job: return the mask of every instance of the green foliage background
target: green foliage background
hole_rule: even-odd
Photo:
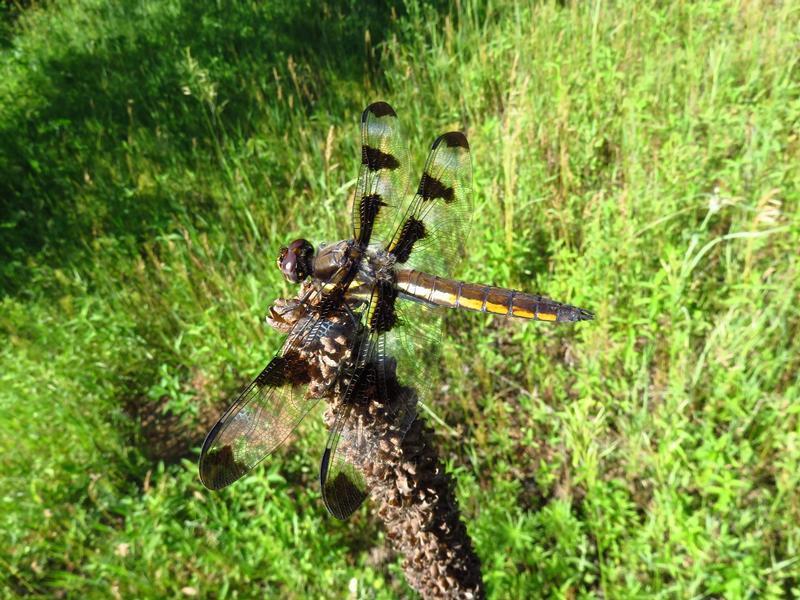
[[[273,265],[279,245],[300,235],[320,241],[348,237],[348,204],[359,160],[357,118],[367,102],[384,98],[397,108],[419,166],[434,135],[456,127],[468,133],[473,151],[476,207],[470,260],[458,277],[535,291],[597,311],[597,321],[561,327],[458,314],[449,318],[436,395],[431,401],[441,444],[493,598],[568,597],[800,597],[799,281],[800,15],[797,4],[764,1],[571,3],[464,0],[436,5],[346,0],[292,3],[77,0],[0,6],[0,584],[2,596],[377,598],[413,597],[368,505],[346,524],[326,517],[315,479],[325,433],[316,412],[289,445],[250,477],[218,495],[201,488],[194,466],[202,436],[236,388],[258,372],[282,341],[262,321],[271,300],[292,293]]]

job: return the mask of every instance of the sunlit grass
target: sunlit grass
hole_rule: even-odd
[[[262,322],[270,301],[291,292],[273,265],[279,246],[301,235],[320,242],[348,236],[349,200],[358,164],[357,114],[370,100],[387,99],[400,113],[418,166],[435,134],[454,128],[466,130],[473,150],[476,211],[463,278],[546,293],[597,312],[597,321],[571,326],[526,325],[478,315],[453,315],[447,322],[440,382],[430,407],[449,427],[439,427],[442,451],[459,482],[458,494],[493,597],[787,597],[800,594],[798,360],[800,91],[796,53],[800,20],[792,3],[676,3],[670,6],[461,1],[448,13],[410,4],[357,12],[345,0],[288,9],[143,0],[132,5],[68,2],[30,9],[17,20],[0,59],[0,166],[2,281],[0,369],[0,579],[5,594],[160,597],[165,596],[332,597],[399,598],[410,594],[368,506],[343,525],[325,516],[315,477],[325,435],[319,418],[309,418],[289,446],[247,479],[219,495],[204,491],[195,474],[196,447],[233,390],[257,373],[281,342]],[[143,428],[132,415],[144,416],[162,429]],[[168,453],[157,442],[176,439]]]

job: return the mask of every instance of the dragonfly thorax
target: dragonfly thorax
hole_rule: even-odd
[[[379,245],[370,245],[365,250],[357,240],[351,239],[321,245],[313,260],[312,276],[318,287],[325,288],[330,287],[343,278],[344,274],[350,273],[347,289],[347,296],[351,298],[369,297],[372,287],[381,282],[394,283],[395,278],[394,269],[396,258]]]
[[[320,282],[332,282],[332,279],[338,274],[349,272],[350,268],[353,264],[361,259],[362,252],[358,244],[355,240],[345,240],[328,244],[322,244],[313,260],[313,267],[312,272],[314,279]]]
[[[384,281],[394,283],[394,269],[396,261],[395,255],[389,252],[381,245],[377,244],[373,244],[368,247],[363,260],[361,268],[362,273],[375,281]]]

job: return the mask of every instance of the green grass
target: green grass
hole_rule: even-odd
[[[418,165],[435,134],[455,127],[467,131],[473,151],[476,212],[462,278],[539,291],[597,312],[596,322],[557,327],[460,314],[449,317],[433,411],[447,423],[439,438],[493,598],[567,597],[800,598],[800,307],[800,136],[800,12],[795,5],[753,1],[667,4],[460,2],[452,9],[409,3],[354,10],[360,3],[336,0],[276,10],[268,4],[163,0],[110,3],[96,1],[49,3],[0,12],[0,426],[0,594],[81,597],[325,597],[392,598],[412,595],[368,505],[344,525],[326,517],[315,478],[325,434],[317,412],[288,446],[245,480],[218,495],[201,488],[194,465],[204,432],[237,387],[256,374],[282,341],[262,321],[271,300],[292,293],[273,264],[280,244],[302,235],[319,241],[348,237],[348,203],[359,161],[357,119],[367,102],[385,98],[399,111]]]

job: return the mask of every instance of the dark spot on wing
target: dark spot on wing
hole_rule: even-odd
[[[358,241],[363,244],[368,244],[371,236],[375,220],[381,207],[386,205],[382,200],[380,194],[363,195],[359,204],[359,224],[360,228]]]
[[[380,101],[381,102],[376,102],[367,107],[362,115],[362,122],[366,121],[368,113],[372,113],[376,117],[392,116],[397,117],[396,113],[392,107],[388,103]]]
[[[245,464],[235,459],[231,445],[226,445],[219,448],[214,448],[205,455],[202,465],[202,471],[201,476],[205,485],[211,489],[216,490],[223,488],[237,480],[249,470]]]
[[[270,386],[271,387],[279,387],[288,384],[295,385],[300,385],[308,382],[310,378],[307,363],[296,356],[288,354],[287,355],[275,357],[256,378],[256,385],[260,387]]]
[[[272,360],[256,378],[256,382],[259,387],[272,386],[280,386],[286,384],[285,369],[287,361],[285,357],[277,356]]]
[[[343,472],[338,472],[332,481],[328,481],[327,487],[327,496],[332,500],[327,507],[333,516],[340,520],[344,520],[352,514],[363,502],[367,497],[367,493],[352,480],[348,475]]]
[[[371,330],[378,332],[384,332],[390,330],[394,325],[397,318],[395,308],[396,291],[391,282],[385,281],[381,281],[377,284],[378,292],[377,303],[369,324]]]
[[[469,150],[469,145],[466,136],[460,132],[449,132],[439,136],[431,148],[436,148],[440,143],[444,142],[449,147],[459,147]]]
[[[400,165],[399,161],[392,155],[384,152],[379,149],[364,145],[362,148],[362,164],[366,165],[370,171],[375,171],[383,169],[397,169]]]
[[[425,172],[421,179],[418,190],[418,194],[425,200],[431,200],[439,198],[444,199],[445,203],[451,203],[454,199],[454,191],[452,187],[445,186],[442,182]]]
[[[400,234],[392,252],[399,263],[405,263],[408,259],[415,243],[426,235],[424,222],[413,217],[409,217],[402,227]]]
[[[320,475],[325,506],[332,515],[338,519],[345,520],[360,506],[367,497],[365,486],[361,478],[352,465],[340,463],[333,467],[335,474],[330,472],[331,449],[329,446],[324,452],[321,464]],[[353,470],[351,475],[347,470]]]

